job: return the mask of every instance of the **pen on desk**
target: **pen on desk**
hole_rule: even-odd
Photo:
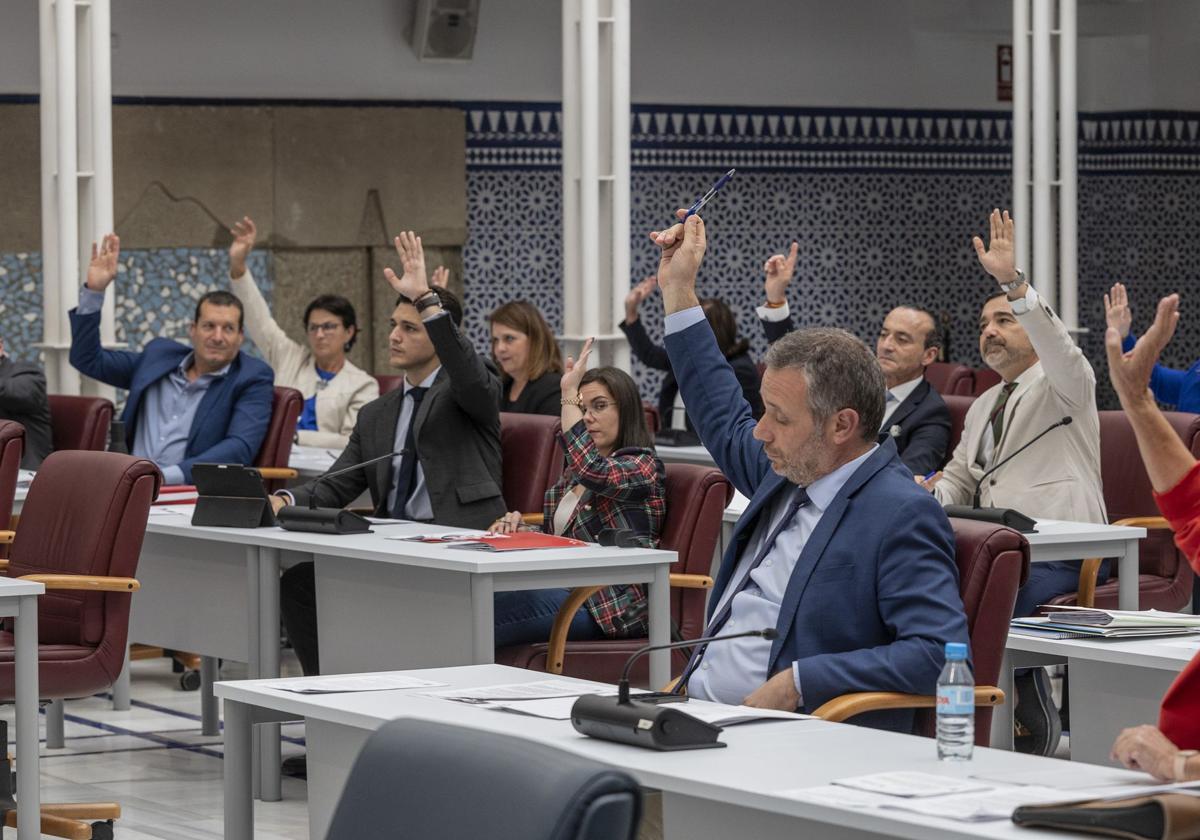
[[[720,178],[708,192],[694,202],[692,206],[686,211],[684,222],[689,217],[699,212],[716,194],[720,190],[729,182],[737,170],[732,168]]]

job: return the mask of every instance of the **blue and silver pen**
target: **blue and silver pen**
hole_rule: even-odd
[[[721,189],[729,182],[737,170],[732,168],[720,178],[708,192],[698,199],[686,212],[684,222],[689,217],[699,212],[716,194]]]
[[[922,482],[927,482],[931,479],[937,474],[938,470],[935,469],[927,474],[923,477]]]

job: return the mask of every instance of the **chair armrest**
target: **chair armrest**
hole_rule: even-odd
[[[523,525],[542,526],[544,523],[544,513],[523,513],[521,516]]]
[[[294,479],[298,477],[298,471],[294,469],[285,467],[255,467],[263,480],[283,480]]]
[[[1088,558],[1081,563],[1076,600],[1078,606],[1092,608],[1095,604],[1095,594],[1099,569],[1103,558]],[[1149,530],[1169,530],[1170,526],[1166,519],[1160,516],[1144,516],[1121,519],[1110,523],[1114,525],[1145,528]]]
[[[710,576],[702,575],[679,573],[670,573],[669,578],[670,586],[683,589],[712,589],[714,585],[714,581]]]
[[[140,584],[135,578],[62,574],[32,574],[21,576],[17,579],[44,583],[46,590],[112,591],[117,592],[132,592],[140,589]]]
[[[11,544],[15,538],[15,531],[11,530],[0,530],[0,545],[7,544]]]
[[[546,672],[561,676],[565,655],[565,646],[570,625],[577,610],[593,595],[602,590],[603,586],[585,586],[572,589],[556,614],[548,643]]]
[[[860,692],[842,695],[825,703],[813,713],[814,716],[831,722],[842,722],[865,712],[891,709],[930,708],[936,706],[936,697],[932,695],[917,695],[894,692]],[[996,706],[1004,703],[1005,695],[1000,689],[990,686],[976,686],[975,691],[975,706]]]

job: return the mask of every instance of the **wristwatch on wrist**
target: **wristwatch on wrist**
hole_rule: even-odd
[[[441,305],[441,299],[432,288],[418,297],[414,302],[414,306],[419,314],[430,308]]]
[[[1182,782],[1187,780],[1186,773],[1186,765],[1189,759],[1200,754],[1200,750],[1190,749],[1177,752],[1174,759],[1174,768],[1173,777],[1176,782]]]
[[[1017,276],[1015,280],[1009,283],[1000,282],[1000,288],[1007,293],[1011,293],[1017,289],[1023,284],[1027,282],[1024,273],[1019,269],[1015,269]]]
[[[1026,313],[1036,307],[1039,298],[1037,293],[1030,284],[1024,296],[1010,301],[1010,305],[1013,313],[1017,315],[1021,315]]]

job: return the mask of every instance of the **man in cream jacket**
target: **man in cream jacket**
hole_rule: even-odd
[[[230,229],[234,238],[229,250],[231,287],[244,306],[246,332],[274,370],[276,385],[300,390],[306,401],[298,425],[297,439],[301,445],[341,449],[345,448],[361,407],[380,396],[376,379],[349,361],[347,354],[357,337],[356,317],[352,304],[338,295],[322,295],[309,303],[304,316],[308,347],[303,346],[289,337],[274,319],[246,264],[246,260],[255,242],[256,228],[250,217],[245,217]]]
[[[1000,291],[986,302],[980,317],[980,352],[986,364],[1000,375],[1003,381],[982,394],[968,410],[961,439],[943,473],[926,483],[941,503],[971,505],[976,487],[987,471],[1066,416],[1071,418],[1069,425],[1056,428],[984,479],[980,488],[980,505],[1015,509],[1032,517],[1099,523],[1107,523],[1100,471],[1099,419],[1095,401],[1096,379],[1093,369],[1060,320],[1014,265],[1014,224],[1007,211],[994,210],[990,217],[991,237],[987,250],[978,236],[973,241],[981,266],[1000,284]],[[1058,717],[1049,698],[1049,683],[1042,668],[1019,674],[1017,717],[1033,734],[1028,751],[1050,754],[1058,740]],[[1030,615],[1055,596],[1077,591],[1080,561],[1032,564],[1028,581],[1018,593],[1014,615]],[[1108,577],[1107,560],[1100,569],[1100,583]]]

